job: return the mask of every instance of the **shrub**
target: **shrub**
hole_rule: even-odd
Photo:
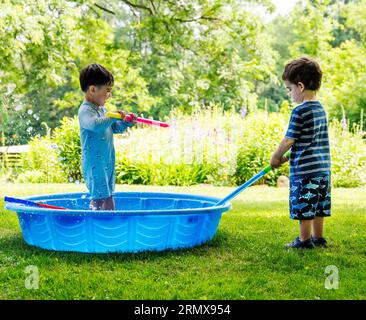
[[[332,165],[332,184],[336,187],[357,187],[362,185],[366,185],[366,147],[365,140],[362,139],[363,133],[357,125],[353,125],[351,129],[352,133],[346,125],[338,121],[333,121],[330,127],[330,136]]]
[[[53,134],[53,138],[52,139],[55,144],[57,151],[59,155],[59,162],[63,171],[68,178],[69,181],[82,181],[81,158],[81,147],[79,133],[79,125],[77,117],[71,118],[65,118],[61,122],[61,126],[56,128]]]
[[[121,135],[115,137],[116,153],[116,182],[130,184],[178,185],[185,186],[202,183],[208,183],[218,185],[235,185],[242,184],[269,164],[270,158],[277,147],[287,128],[289,113],[286,107],[281,108],[281,113],[254,112],[248,115],[230,111],[224,111],[217,104],[206,108],[198,109],[191,115],[184,115],[178,111],[172,111],[168,120],[171,125],[170,129],[148,126],[138,126]],[[36,138],[31,141],[31,150],[24,158],[24,172],[19,177],[18,181],[57,182],[64,182],[72,180],[82,181],[81,168],[81,151],[77,118],[68,119],[64,118],[60,127],[56,129],[52,137]],[[366,144],[358,127],[347,128],[340,122],[334,121],[329,124],[332,162],[332,177],[333,185],[339,187],[354,187],[366,184],[365,168],[366,164]],[[270,172],[258,182],[274,186],[279,175],[289,175],[288,163],[277,170]]]
[[[52,182],[59,183],[67,181],[67,177],[61,166],[55,146],[50,137],[46,136],[41,138],[37,137],[33,138],[29,144],[30,148],[28,152],[21,155],[22,170],[17,179],[18,182]]]
[[[278,146],[285,132],[287,124],[287,118],[277,113],[268,114],[264,112],[259,112],[248,116],[244,123],[245,127],[238,154],[237,162],[237,166],[235,174],[235,182],[240,185],[251,178],[256,173],[257,173],[269,164],[271,156]],[[276,185],[277,178],[281,175],[289,175],[289,168],[287,163],[274,171],[272,171],[265,175],[259,183],[266,183],[269,185]]]

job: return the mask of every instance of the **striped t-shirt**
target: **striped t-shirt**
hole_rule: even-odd
[[[330,153],[328,131],[327,118],[323,107],[319,101],[306,101],[292,110],[291,116],[287,132],[285,137],[296,140],[291,150],[290,163],[290,177],[299,176],[304,177],[330,173]]]

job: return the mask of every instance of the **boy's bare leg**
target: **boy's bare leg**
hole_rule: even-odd
[[[300,240],[303,241],[310,239],[311,233],[311,227],[313,223],[313,221],[311,220],[300,220]]]
[[[113,196],[111,196],[109,197],[104,199],[92,200],[90,204],[90,207],[94,209],[92,210],[115,210],[115,205]]]
[[[315,219],[313,221],[313,237],[316,239],[322,238],[323,236],[323,230],[324,218],[322,217],[315,217]]]
[[[103,210],[115,210],[115,205],[113,196],[111,196],[103,200],[102,209]]]

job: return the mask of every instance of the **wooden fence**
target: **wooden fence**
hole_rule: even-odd
[[[20,160],[21,158],[21,153],[26,152],[30,149],[28,145],[19,145],[17,146],[6,146],[0,147],[0,167],[5,168],[16,168],[21,166]]]

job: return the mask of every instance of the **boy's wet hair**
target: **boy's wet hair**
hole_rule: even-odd
[[[304,84],[305,89],[312,90],[316,91],[320,89],[321,85],[322,77],[322,72],[320,67],[318,63],[314,60],[307,57],[302,57],[292,61],[287,64],[284,71],[282,76],[282,80],[292,82],[290,83],[297,84],[300,82]]]
[[[98,86],[105,85],[109,86],[113,86],[114,84],[114,78],[111,72],[109,71],[101,65],[99,64],[91,64],[81,70],[79,78],[80,82],[80,85],[83,92],[86,92],[91,85]]]

